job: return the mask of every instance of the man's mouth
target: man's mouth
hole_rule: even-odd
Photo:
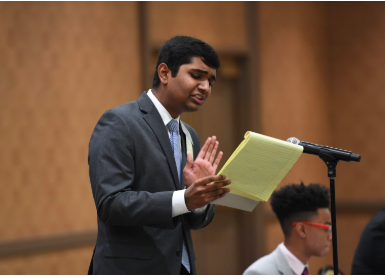
[[[199,95],[193,95],[192,97],[195,102],[200,105],[201,105],[203,104],[205,100],[203,96]]]

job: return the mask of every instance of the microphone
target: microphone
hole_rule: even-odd
[[[312,154],[318,156],[320,155],[320,151],[325,151],[331,153],[337,160],[341,160],[350,162],[351,161],[360,162],[361,158],[361,156],[357,154],[355,154],[349,151],[321,145],[311,143],[303,141],[301,141],[294,137],[290,137],[285,141],[298,145],[303,146],[304,149],[303,152],[308,154]]]

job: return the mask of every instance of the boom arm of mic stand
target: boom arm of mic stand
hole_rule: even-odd
[[[335,195],[335,185],[336,171],[336,167],[338,163],[338,159],[335,158],[333,154],[326,150],[320,150],[319,156],[326,164],[328,168],[328,176],[330,180],[330,188],[331,204],[332,226],[332,234],[333,254],[333,258],[334,276],[339,274],[338,266],[338,262],[337,239],[337,233],[336,218]]]

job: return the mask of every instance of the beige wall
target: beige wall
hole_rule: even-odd
[[[96,214],[89,182],[87,161],[88,143],[95,124],[105,110],[136,98],[139,94],[140,64],[138,56],[139,46],[137,3],[65,3],[33,3],[0,3],[0,184],[1,220],[0,240],[4,241],[87,230],[96,228]],[[15,274],[58,274],[85,273],[92,254],[92,247],[86,250],[70,250],[62,261],[60,253],[7,260],[0,259],[0,273]],[[72,266],[76,259],[78,266]]]
[[[340,163],[337,168],[336,190],[337,202],[346,207],[337,214],[340,267],[344,273],[349,273],[353,254],[363,227],[385,200],[383,162],[379,153],[385,152],[382,141],[385,136],[381,123],[385,120],[385,94],[381,92],[385,82],[383,71],[385,39],[385,7],[384,3],[284,2],[259,2],[254,4],[239,2],[111,2],[57,2],[0,3],[0,185],[1,214],[0,243],[25,239],[96,230],[96,215],[88,177],[87,155],[89,138],[98,119],[105,110],[137,98],[142,89],[150,87],[155,53],[166,39],[178,34],[195,36],[210,43],[219,53],[224,62],[223,70],[214,89],[210,105],[195,116],[185,117],[205,136],[216,126],[224,126],[220,116],[225,104],[229,110],[236,96],[251,99],[249,114],[256,115],[242,123],[255,131],[281,139],[295,136],[302,140],[344,148],[362,155],[362,163]],[[279,225],[267,202],[259,212],[248,213],[221,208],[209,228],[194,233],[195,247],[198,254],[198,274],[240,274],[245,268],[245,260],[257,258],[255,248],[262,248],[264,254],[270,253],[283,238]],[[92,243],[87,246],[11,257],[0,257],[0,274],[83,274],[87,270],[93,247]],[[318,182],[328,186],[325,164],[316,157],[303,155],[279,186],[294,182]],[[241,86],[247,68],[242,61],[250,62],[256,53],[256,70],[251,78],[259,84],[255,91],[242,94],[251,84]],[[323,258],[311,258],[311,273],[316,273],[321,266],[332,263],[332,253]],[[262,229],[264,246],[250,236],[253,228]],[[223,139],[227,147],[237,143],[237,136]],[[222,127],[217,134],[225,136]],[[253,39],[258,41],[251,49]],[[250,7],[256,8],[251,14]]]
[[[331,138],[330,134],[329,115],[330,110],[327,100],[330,85],[329,74],[327,18],[327,4],[319,2],[315,3],[288,2],[282,3],[264,2],[259,5],[258,16],[258,23],[260,30],[259,41],[260,73],[260,99],[261,129],[264,134],[284,140],[290,137],[294,136],[302,140],[328,145]],[[301,158],[284,181],[291,180],[310,182],[317,181],[324,177],[324,170],[317,159],[305,156]]]
[[[385,46],[385,4],[381,3],[350,2],[345,5],[341,3],[335,3],[332,8],[331,21],[333,27],[331,52],[332,68],[332,120],[333,144],[334,146],[353,150],[362,155],[361,163],[340,164],[337,172],[336,191],[337,201],[344,202],[354,201],[358,205],[362,203],[377,203],[385,207],[385,174],[384,170],[385,162],[381,155],[384,151],[385,132],[382,126],[385,119],[385,76],[384,72],[385,54],[383,50]],[[363,209],[351,213],[341,214],[338,221],[339,247],[341,262],[340,268],[346,273],[350,273],[353,256],[361,233],[368,220],[374,214],[375,210],[368,212]]]
[[[261,125],[263,134],[285,140],[290,137],[294,136],[301,140],[327,145],[331,145],[331,130],[329,117],[330,109],[327,101],[330,89],[330,79],[328,19],[329,4],[320,2],[262,2],[258,8],[258,24],[260,32],[259,41],[260,73]],[[302,181],[306,184],[313,182],[327,184],[326,167],[321,160],[313,156],[302,155],[299,160],[280,184],[281,187],[290,183],[298,183]],[[266,253],[271,252],[284,238],[278,222],[274,216],[270,216],[266,223]],[[313,275],[326,263],[330,263],[330,259],[325,258],[321,260],[313,258],[310,262],[310,270]],[[272,213],[269,205],[264,205],[267,212]]]
[[[361,233],[366,223],[385,202],[383,163],[380,154],[383,150],[384,131],[381,125],[385,115],[385,95],[381,91],[385,84],[383,71],[384,59],[385,7],[383,3],[301,3],[297,2],[273,3],[260,3],[258,24],[260,32],[260,86],[262,133],[282,139],[295,136],[302,140],[343,148],[362,155],[362,162],[340,163],[337,168],[336,191],[336,201],[343,209],[337,212],[339,267],[346,274],[350,273],[353,256]],[[321,160],[311,156],[302,156],[281,184],[304,182],[319,182],[329,187],[326,168]],[[266,223],[266,253],[271,252],[283,238],[278,223],[273,215],[269,206],[265,204],[266,212],[270,215]],[[322,258],[312,258],[310,262],[310,273],[315,274],[321,266],[332,263],[332,253]]]
[[[384,50],[385,44],[385,3],[349,3],[344,6],[340,3],[333,6],[332,21],[335,28],[332,34],[333,45],[332,52],[333,67],[332,72],[333,111],[332,115],[334,119],[332,126],[335,135],[333,141],[335,145],[355,150],[363,156],[360,164],[345,165],[340,167],[340,175],[345,177],[338,183],[337,192],[341,199],[353,199],[359,201],[363,200],[370,201],[376,200],[385,201],[384,171],[385,161],[381,155],[385,138],[385,131],[382,125],[385,119],[385,76],[384,72],[385,56]]]
[[[167,39],[176,35],[187,35],[199,38],[213,46],[216,50],[220,52],[225,50],[232,51],[246,48],[247,39],[245,15],[246,16],[245,4],[241,2],[228,2],[224,3],[218,2],[149,2],[148,7],[148,25],[149,23],[148,36],[152,44],[163,44]]]

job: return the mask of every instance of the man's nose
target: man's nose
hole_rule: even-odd
[[[206,94],[209,93],[210,89],[209,81],[207,80],[206,80],[202,82],[201,81],[198,87],[201,91],[202,92]]]

